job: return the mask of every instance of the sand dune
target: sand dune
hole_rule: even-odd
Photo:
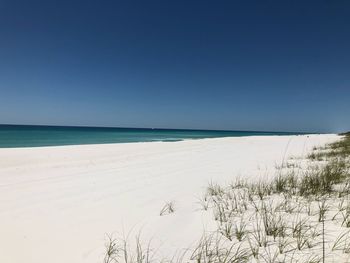
[[[202,195],[209,181],[221,182],[230,182],[239,176],[254,180],[274,175],[275,165],[292,156],[304,156],[315,146],[335,141],[336,135],[306,135],[304,136],[271,136],[206,139],[177,142],[161,142],[49,147],[0,149],[0,262],[13,263],[25,262],[30,263],[48,262],[53,263],[93,263],[102,262],[105,233],[113,233],[120,235],[132,232],[132,239],[135,233],[142,229],[142,236],[146,239],[152,238],[160,253],[171,254],[177,250],[189,246],[201,236],[203,229],[210,228],[212,223],[205,214],[198,210],[196,198]],[[164,203],[171,200],[175,202],[175,213],[162,217],[158,214]]]

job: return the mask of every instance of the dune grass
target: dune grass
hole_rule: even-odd
[[[210,182],[204,197],[199,200],[199,207],[206,213],[211,213],[218,226],[217,230],[204,235],[195,247],[187,250],[186,254],[174,259],[152,259],[148,256],[151,252],[149,247],[144,248],[138,243],[136,251],[131,251],[116,245],[115,240],[110,238],[106,250],[105,263],[118,262],[143,263],[158,262],[181,263],[190,262],[199,263],[264,262],[291,262],[310,263],[325,262],[337,260],[340,262],[350,254],[350,179],[349,167],[350,149],[350,134],[344,134],[340,141],[321,147],[314,148],[305,160],[294,158],[288,161],[288,165],[283,164],[277,167],[276,177],[269,181],[261,181],[252,183],[239,179],[227,186]],[[174,206],[171,201],[162,208],[160,215],[168,214],[174,212]],[[116,256],[116,252],[122,254],[122,250],[127,250],[128,257]],[[298,163],[303,160],[306,165]],[[137,256],[131,257],[132,252]]]
[[[160,212],[160,216],[162,216],[170,214],[175,212],[175,205],[174,201],[172,201],[165,203],[165,204],[162,208]]]

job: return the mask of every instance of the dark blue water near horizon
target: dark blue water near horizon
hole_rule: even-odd
[[[237,131],[215,130],[202,130],[168,129],[134,128],[95,127],[73,126],[53,126],[31,125],[0,125],[0,148],[29,147],[51,146],[72,145],[95,144],[118,143],[143,142],[160,141],[178,141],[190,139],[216,138],[221,137],[257,136],[276,135],[299,135],[306,133],[292,132],[277,132],[255,131]]]

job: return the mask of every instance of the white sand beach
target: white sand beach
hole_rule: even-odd
[[[177,142],[159,142],[29,148],[0,148],[0,263],[94,263],[103,262],[105,235],[112,234],[119,236],[130,234],[132,240],[140,230],[142,239],[152,240],[160,254],[166,256],[188,247],[199,239],[204,230],[212,227],[212,218],[198,209],[197,198],[201,196],[210,181],[228,183],[239,177],[254,180],[274,176],[276,165],[293,156],[305,156],[315,147],[338,140],[338,135],[323,135],[231,137],[225,138],[192,140]],[[159,212],[167,201],[174,201],[175,213],[160,217]]]

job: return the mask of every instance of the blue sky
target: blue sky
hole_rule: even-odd
[[[336,132],[350,129],[350,1],[150,1],[32,1],[4,0],[0,4],[0,123],[140,127],[289,131],[307,131]]]

